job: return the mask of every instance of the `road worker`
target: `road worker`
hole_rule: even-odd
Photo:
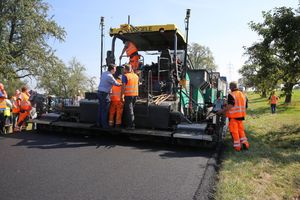
[[[0,90],[0,133],[3,134],[4,134],[5,120],[5,118],[4,113],[7,106],[6,102],[5,98],[6,99],[2,92]]]
[[[123,106],[124,105],[123,98],[121,95],[121,92],[122,88],[118,86],[114,86],[113,84],[112,89],[112,91],[110,95],[110,101],[111,99],[109,114],[109,126],[112,127],[120,127],[122,122]],[[116,76],[116,81],[121,84],[122,83],[120,77],[122,76],[118,76],[117,78]]]
[[[135,128],[134,121],[134,105],[136,101],[138,95],[138,91],[139,87],[138,86],[139,82],[139,78],[133,71],[130,65],[125,65],[125,71],[124,69],[125,74],[122,77],[122,84],[123,82],[122,91],[122,96],[124,93],[124,100],[125,98],[124,107],[124,112],[123,112],[125,123],[125,128],[129,129],[133,129]]]
[[[15,129],[17,122],[18,116],[20,112],[20,97],[21,99],[20,94],[21,94],[20,90],[17,89],[15,92],[15,95],[11,97],[12,109],[12,124],[13,130]]]
[[[5,89],[3,84],[1,82],[0,84],[0,91],[5,98],[7,98],[7,93]]]
[[[278,102],[279,98],[279,97],[275,95],[275,91],[272,91],[270,96],[269,99],[269,103],[271,106],[271,113],[274,114],[275,114],[276,110],[276,106]]]
[[[129,64],[131,65],[133,72],[138,73],[139,67],[139,63],[140,55],[138,54],[138,50],[136,46],[133,42],[127,41],[126,41],[124,45],[124,47],[121,54],[119,59],[121,60],[122,57],[125,52],[126,52],[127,57],[129,57]]]
[[[117,86],[121,86],[122,84],[116,81],[114,77],[112,76],[115,74],[116,70],[116,65],[112,64],[111,64],[108,66],[108,70],[101,75],[100,82],[98,88],[98,92],[99,108],[98,113],[99,111],[98,125],[101,126],[103,127],[101,128],[109,128],[108,121],[108,117],[110,105],[110,96],[111,90],[113,85]]]
[[[230,87],[231,93],[228,94],[228,98],[226,107],[219,111],[218,110],[218,114],[221,114],[226,112],[226,115],[229,119],[229,129],[233,139],[233,146],[236,151],[241,151],[242,147],[247,150],[248,148],[249,150],[249,144],[244,130],[243,119],[244,121],[246,115],[247,101],[245,96],[242,92],[238,90],[236,82],[231,82],[229,86]]]
[[[29,119],[30,115],[30,112],[32,108],[31,104],[29,100],[30,96],[29,91],[27,87],[28,86],[23,86],[21,90],[20,99],[20,112],[18,118],[17,126],[15,128],[16,131],[21,130],[26,128],[27,124],[26,124]]]

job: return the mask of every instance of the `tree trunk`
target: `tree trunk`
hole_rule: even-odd
[[[261,97],[264,98],[268,97],[267,96],[266,90],[263,90],[261,93]]]
[[[285,96],[286,95],[285,99],[285,103],[287,104],[291,103],[292,97],[292,92],[294,84],[292,83],[286,83],[285,86],[285,90],[284,88],[285,92]]]

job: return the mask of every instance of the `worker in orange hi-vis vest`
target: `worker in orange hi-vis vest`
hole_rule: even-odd
[[[109,126],[112,127],[120,127],[122,122],[123,107],[124,103],[121,93],[122,88],[119,86],[114,86],[114,84],[112,87],[112,91],[110,95],[110,100],[111,100],[109,112]],[[117,76],[116,81],[121,84],[122,83],[120,77],[118,77]]]
[[[25,85],[23,88],[22,86],[20,97],[20,111],[18,119],[17,126],[15,128],[16,131],[26,128],[26,124],[29,119],[30,113],[30,112],[32,108],[31,104],[29,100],[30,96],[28,89]]]
[[[216,113],[218,114],[222,114],[226,112],[226,115],[229,119],[229,129],[233,139],[233,146],[236,151],[241,151],[242,147],[247,150],[249,149],[249,143],[244,130],[243,120],[245,119],[246,113],[247,104],[247,100],[243,92],[239,91],[237,87],[237,83],[235,82],[231,82],[229,86],[230,86],[231,93],[228,94],[228,97],[227,106],[221,110]]]
[[[3,134],[4,134],[3,129],[4,131],[5,121],[5,117],[4,115],[6,107],[7,107],[6,98],[2,92],[0,90],[0,133]]]
[[[122,96],[124,93],[124,112],[123,112],[125,123],[124,123],[126,128],[129,129],[133,129],[135,128],[134,119],[134,106],[138,96],[139,90],[139,78],[132,70],[132,69],[130,65],[125,65],[125,71],[124,69],[125,74],[122,77]]]
[[[18,116],[20,112],[20,103],[21,99],[20,98],[21,93],[18,89],[15,91],[15,95],[11,97],[12,107],[12,116],[13,130],[15,129],[17,121]]]
[[[121,54],[119,58],[121,60],[122,57],[125,52],[126,52],[127,57],[129,57],[129,64],[131,65],[132,69],[135,73],[138,73],[139,67],[139,63],[140,55],[138,54],[138,50],[134,43],[129,41],[126,41],[124,45],[124,47]]]
[[[278,102],[279,98],[279,97],[275,95],[275,91],[272,91],[272,92],[269,98],[269,102],[271,106],[271,110],[272,114],[275,114],[276,110],[276,106]]]

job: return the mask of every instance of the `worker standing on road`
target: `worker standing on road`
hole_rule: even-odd
[[[5,98],[9,97],[7,95],[7,93],[5,89],[3,84],[1,82],[0,84],[0,91]]]
[[[117,82],[113,76],[114,75],[116,71],[116,67],[113,63],[108,66],[108,70],[101,75],[100,82],[98,88],[99,111],[99,115],[98,122],[101,127],[102,125],[102,128],[109,128],[108,121],[108,114],[110,106],[110,96],[111,90],[113,85],[117,86],[121,86],[122,85],[121,83]]]
[[[20,94],[21,94],[19,90],[18,89],[15,91],[15,95],[11,97],[12,109],[12,127],[14,131],[17,123],[18,116],[20,112],[20,97],[21,99]]]
[[[272,91],[270,96],[269,98],[269,102],[271,106],[271,110],[272,114],[275,114],[276,112],[276,106],[278,102],[279,98],[279,97],[275,95],[275,91]]]
[[[138,50],[136,46],[133,42],[127,41],[126,41],[124,45],[124,47],[121,54],[119,58],[121,60],[122,57],[125,52],[126,52],[127,57],[129,57],[129,64],[131,65],[133,72],[137,73],[138,72],[139,64],[140,55],[138,54]]]
[[[4,113],[7,106],[5,98],[6,98],[0,90],[0,133],[3,134],[4,134],[3,130],[4,131],[5,122],[5,118]]]
[[[231,82],[229,86],[232,93],[228,94],[228,99],[227,106],[223,109],[219,111],[218,110],[218,114],[221,114],[226,112],[226,115],[229,119],[229,129],[232,135],[233,141],[233,146],[236,151],[240,151],[243,145],[244,150],[245,149],[249,149],[249,144],[244,130],[243,119],[244,121],[246,115],[247,101],[245,96],[242,92],[238,90],[236,82]]]
[[[122,88],[118,86],[112,86],[112,91],[110,95],[110,101],[111,99],[109,114],[109,126],[112,127],[120,127],[122,122],[123,107],[124,103],[123,98],[121,95],[121,92]],[[121,77],[117,76],[116,81],[121,84],[122,83],[120,78]],[[116,121],[115,119],[116,117]]]
[[[139,78],[132,70],[131,66],[129,65],[125,65],[125,73],[122,78],[122,84],[123,82],[122,91],[122,95],[124,94],[125,103],[124,104],[124,111],[125,127],[129,129],[133,129],[135,128],[134,121],[134,105],[136,101],[138,94],[138,90]]]
[[[29,91],[27,86],[23,86],[21,89],[20,100],[20,112],[18,118],[17,126],[15,128],[16,131],[18,131],[26,128],[27,124],[27,120],[28,121],[30,116],[30,112],[32,108],[31,104],[29,100],[30,96]]]

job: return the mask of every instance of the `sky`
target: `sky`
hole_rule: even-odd
[[[281,6],[296,8],[298,7],[298,0],[183,0],[155,0],[139,1],[135,0],[127,1],[111,0],[107,1],[95,0],[75,0],[71,1],[53,0],[47,0],[51,7],[49,13],[60,26],[64,28],[67,33],[64,43],[51,39],[50,44],[56,51],[56,55],[66,63],[74,57],[87,68],[86,74],[90,77],[94,76],[99,78],[100,70],[100,57],[101,53],[100,49],[100,17],[103,16],[105,25],[104,52],[111,49],[111,38],[108,31],[111,27],[115,28],[122,24],[126,23],[130,14],[131,24],[135,26],[142,25],[165,24],[176,24],[184,34],[184,20],[186,13],[186,9],[191,9],[191,13],[189,29],[189,43],[194,42],[209,47],[212,52],[218,67],[217,71],[221,72],[221,76],[226,76],[230,81],[239,79],[238,69],[242,67],[247,58],[244,54],[243,46],[247,47],[259,40],[258,35],[249,28],[249,21],[259,22],[263,22],[262,11],[268,11]],[[116,53],[117,57],[120,53]]]

